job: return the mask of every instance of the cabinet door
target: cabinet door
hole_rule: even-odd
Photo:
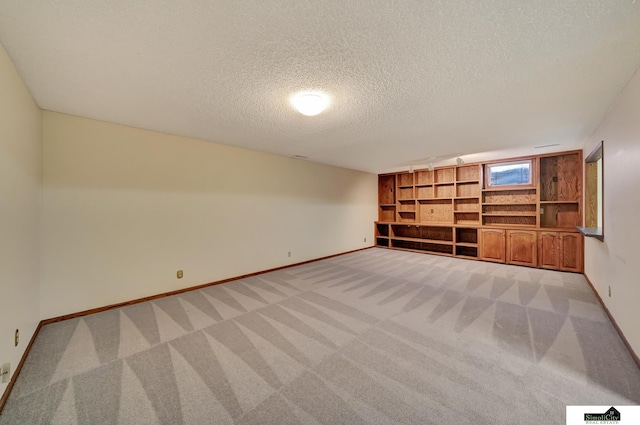
[[[524,265],[525,266],[537,267],[537,232],[533,231],[515,230],[507,230],[506,260],[508,264]]]
[[[538,251],[539,267],[549,269],[558,270],[560,267],[560,260],[559,237],[557,232],[540,232],[538,238]]]
[[[582,235],[578,233],[560,233],[560,256],[560,270],[578,272],[582,272],[582,260],[583,256],[582,239]]]
[[[480,232],[480,259],[487,261],[491,261],[503,263],[505,262],[505,230],[481,229]]]

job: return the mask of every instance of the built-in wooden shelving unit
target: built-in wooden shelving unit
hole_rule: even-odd
[[[379,175],[379,217],[375,225],[376,246],[474,259],[573,271],[582,271],[582,238],[574,228],[582,224],[582,151],[573,151],[546,155],[456,166],[451,166]],[[489,185],[489,165],[529,162],[529,180],[522,184]]]

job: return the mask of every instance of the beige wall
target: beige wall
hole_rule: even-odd
[[[42,222],[42,280],[41,301],[42,317],[47,318],[303,261],[373,245],[373,222],[376,218],[377,187],[375,175],[201,141],[45,111],[43,119],[44,143],[44,196]],[[184,269],[184,279],[176,279],[177,269]]]
[[[604,242],[591,238],[585,238],[585,273],[593,284],[610,311],[636,353],[640,356],[640,229],[638,225],[640,214],[640,72],[637,73],[622,93],[584,150],[585,156],[589,154],[599,141],[604,140]],[[608,286],[612,289],[612,297],[608,297]]]
[[[0,363],[10,362],[13,373],[39,321],[38,298],[38,219],[41,190],[41,113],[13,66],[1,44],[0,46],[0,270],[2,274],[0,278]],[[15,348],[13,342],[15,328],[20,329],[20,344]],[[4,393],[8,384],[0,384],[0,394]]]

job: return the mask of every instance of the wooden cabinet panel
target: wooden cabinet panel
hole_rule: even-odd
[[[560,261],[559,238],[557,232],[540,232],[538,239],[538,247],[539,267],[549,269],[558,270],[560,267]]]
[[[507,230],[506,253],[506,262],[510,264],[530,266],[533,267],[537,267],[537,232],[533,231],[517,230]]]
[[[380,175],[379,178],[379,187],[378,185],[379,193],[379,204],[385,205],[394,204],[396,203],[395,194],[395,175]]]
[[[396,213],[395,182],[395,175],[380,175],[378,185],[379,208],[378,213],[378,220],[384,222],[392,222],[396,221]]]
[[[578,233],[564,233],[559,233],[560,242],[559,245],[560,246],[559,253],[560,270],[565,271],[582,272],[582,262],[583,257],[582,240],[583,236]]]
[[[542,268],[565,271],[582,272],[583,264],[583,258],[582,237],[579,233],[565,232],[540,232],[539,237],[539,266]]]
[[[480,259],[490,261],[503,263],[506,261],[505,238],[506,231],[497,229],[481,229],[479,233],[480,239]]]

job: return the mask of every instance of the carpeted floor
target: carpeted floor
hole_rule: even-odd
[[[381,249],[367,250],[43,327],[39,334],[0,419],[0,424],[301,424],[564,424],[566,405],[595,405],[640,404],[640,372],[581,275]]]

